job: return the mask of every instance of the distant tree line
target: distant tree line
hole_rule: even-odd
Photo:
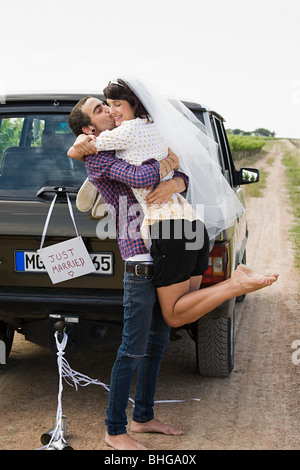
[[[259,128],[252,131],[246,131],[239,129],[227,129],[227,133],[235,135],[246,135],[250,136],[269,137],[275,137],[276,133],[264,128]]]

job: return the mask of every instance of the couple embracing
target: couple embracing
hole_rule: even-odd
[[[122,341],[111,374],[109,401],[107,411],[105,443],[118,450],[146,449],[143,445],[128,434],[126,412],[133,375],[137,373],[135,404],[131,426],[131,432],[155,432],[182,436],[182,431],[157,420],[153,412],[155,390],[162,356],[169,339],[169,327],[178,327],[195,321],[227,300],[268,286],[277,280],[278,275],[259,275],[240,265],[229,279],[211,287],[200,289],[202,277],[208,266],[209,252],[215,237],[232,223],[244,209],[224,177],[216,160],[211,157],[217,146],[206,134],[200,123],[189,110],[178,101],[171,102],[140,81],[132,78],[112,80],[104,90],[106,104],[91,96],[81,99],[70,113],[69,124],[77,139],[68,152],[68,156],[83,161],[86,167],[89,182],[98,190],[107,206],[112,208],[120,251],[125,262],[124,283],[124,312]],[[121,196],[126,199],[127,234],[120,230],[124,215],[119,203]],[[131,209],[137,205],[142,214],[141,222],[138,226],[131,224],[138,215]],[[129,226],[134,226],[136,230],[130,232]]]

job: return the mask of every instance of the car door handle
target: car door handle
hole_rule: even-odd
[[[68,193],[70,197],[71,201],[72,199],[76,199],[76,196],[81,186],[81,183],[80,185],[72,186],[65,186],[61,185],[55,186],[44,186],[39,189],[36,194],[36,196],[45,200],[52,200],[54,194],[57,194],[58,198],[56,198],[62,202],[67,202],[66,195],[66,193]]]

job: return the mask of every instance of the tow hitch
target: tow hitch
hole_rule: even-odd
[[[55,314],[50,314],[49,317],[50,350],[55,353],[57,349],[56,346],[55,339],[54,335],[57,330],[58,334],[58,338],[61,343],[61,341],[65,332],[68,337],[68,340],[66,348],[66,351],[78,352],[80,350],[79,337],[79,315]]]

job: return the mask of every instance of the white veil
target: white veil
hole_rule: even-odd
[[[153,90],[152,86],[146,85],[136,78],[121,77],[141,101],[158,128],[166,143],[178,157],[180,161],[180,170],[189,177],[189,184],[186,198],[198,212],[205,224],[211,241],[225,229],[234,224],[236,217],[241,215],[245,210],[235,193],[223,175],[218,160],[218,147],[215,141],[206,135],[205,127],[181,101],[175,99],[169,100]]]

